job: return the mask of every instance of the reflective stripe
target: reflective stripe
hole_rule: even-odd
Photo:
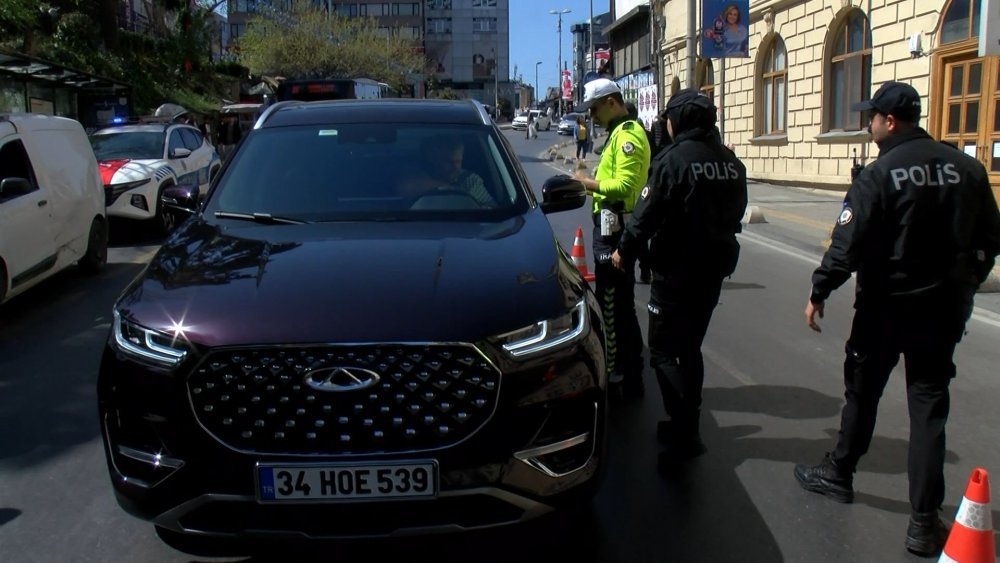
[[[972,501],[964,496],[956,517],[955,522],[967,528],[977,531],[992,531],[991,516],[989,505]]]

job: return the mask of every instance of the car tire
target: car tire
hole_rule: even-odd
[[[164,184],[158,190],[155,203],[156,207],[156,211],[153,221],[156,234],[164,236],[168,235],[179,225],[179,219],[177,214],[166,209],[161,199],[164,189],[171,186],[171,184]]]
[[[101,271],[105,266],[107,262],[108,250],[108,230],[107,225],[102,218],[95,218],[92,222],[88,237],[88,244],[85,253],[78,262],[78,265],[83,272],[87,274],[95,274]]]

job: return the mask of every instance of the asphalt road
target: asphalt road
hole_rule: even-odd
[[[739,269],[727,282],[706,341],[706,382],[703,433],[709,452],[669,479],[656,472],[655,422],[663,415],[653,375],[646,371],[647,396],[642,400],[615,404],[611,419],[610,467],[590,515],[547,519],[538,525],[458,537],[449,536],[407,541],[314,546],[302,552],[283,545],[276,551],[248,545],[219,546],[215,552],[188,554],[161,543],[151,525],[128,516],[115,505],[105,467],[96,414],[95,374],[115,297],[153,252],[157,241],[119,237],[106,273],[91,279],[70,270],[0,308],[0,562],[130,561],[144,562],[305,560],[366,561],[385,558],[411,561],[760,562],[918,561],[901,546],[908,514],[906,473],[907,415],[901,370],[892,380],[883,398],[875,440],[856,477],[857,502],[845,506],[801,491],[790,473],[796,461],[816,462],[833,446],[842,400],[841,363],[851,316],[851,286],[840,289],[829,301],[821,335],[806,329],[802,316],[809,276],[821,252],[839,200],[834,195],[754,185],[751,199],[771,213],[767,223],[750,225],[741,239],[743,251]],[[972,467],[1000,470],[998,426],[1000,316],[995,296],[981,296],[982,305],[956,355],[959,376],[952,385],[952,416],[949,425],[945,519],[952,518]],[[553,130],[527,142],[522,134],[508,133],[537,192],[546,177],[566,170],[538,156],[559,138]],[[590,260],[589,211],[582,209],[549,216],[556,236],[569,251],[577,226],[583,226]],[[639,285],[635,296],[640,323],[645,331],[648,286]]]

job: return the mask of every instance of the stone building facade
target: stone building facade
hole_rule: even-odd
[[[693,83],[713,96],[719,108],[726,143],[733,143],[753,178],[771,182],[839,189],[848,187],[854,154],[862,165],[878,155],[861,115],[850,111],[851,103],[867,97],[884,81],[895,80],[911,83],[922,96],[923,112],[921,123],[935,138],[950,141],[987,166],[996,195],[1000,190],[1000,56],[978,57],[979,20],[984,0],[750,0],[750,15],[740,14],[749,32],[749,58],[695,59]],[[687,0],[654,0],[653,8],[664,16],[658,50],[660,99],[665,101],[673,90],[688,84]],[[698,14],[699,29],[705,29]]]

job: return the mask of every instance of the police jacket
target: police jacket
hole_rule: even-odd
[[[833,231],[831,245],[812,277],[812,302],[821,302],[857,271],[857,306],[874,299],[897,298],[930,295],[940,289],[971,293],[987,276],[1000,249],[1000,216],[983,164],[951,146],[935,141],[921,128],[891,135],[880,143],[880,155],[853,182],[846,196],[842,212]]]
[[[745,167],[732,151],[722,145],[711,128],[696,127],[677,134],[675,142],[663,149],[652,165],[649,184],[643,188],[634,212],[618,245],[619,254],[628,261],[636,257],[642,246],[649,240],[651,267],[654,271],[664,275],[683,271],[724,276],[733,273],[740,252],[735,234],[741,231],[741,222],[748,200]]]
[[[613,206],[617,211],[631,212],[641,189],[646,182],[650,160],[650,150],[645,131],[639,122],[626,118],[613,121],[608,126],[609,136],[606,144],[602,151],[600,161],[594,176],[599,185],[598,191],[593,192],[593,213],[597,214],[604,205]]]

